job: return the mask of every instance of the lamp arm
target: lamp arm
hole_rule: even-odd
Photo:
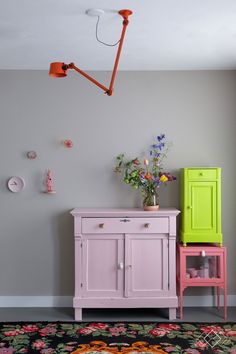
[[[69,63],[71,64],[68,64],[67,68],[72,69],[73,69],[79,73],[97,86],[105,91],[105,93],[108,93],[109,89],[100,83],[92,77],[74,65],[74,63]]]
[[[111,96],[113,92],[114,83],[117,72],[120,56],[122,48],[125,35],[126,29],[129,23],[128,16],[132,14],[132,11],[128,10],[122,10],[118,13],[124,18],[123,23],[123,27],[116,56],[112,74],[110,83],[109,88],[106,87],[89,75],[82,70],[77,67],[76,67],[74,63],[71,63],[67,65],[65,63],[64,68],[64,70],[71,69],[73,69],[83,76],[96,85],[100,88],[103,89],[108,96]]]
[[[125,35],[126,29],[127,27],[129,22],[128,19],[124,19],[123,23],[123,27],[121,36],[119,44],[115,61],[114,66],[110,83],[109,89],[107,93],[108,95],[112,95],[114,84],[115,79],[117,72],[120,56],[122,48]]]

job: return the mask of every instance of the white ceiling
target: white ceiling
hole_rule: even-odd
[[[120,36],[122,20],[116,11],[125,8],[134,10],[127,31],[119,68],[123,70],[170,70],[193,69],[236,69],[236,0],[1,0],[0,9],[0,69],[48,69],[50,61],[56,61],[73,62],[82,69],[89,70],[111,70],[117,48],[103,46],[95,40],[95,30],[96,18],[88,17],[84,12],[89,8],[98,8],[105,9],[107,13],[102,17],[99,31],[100,37],[107,42],[115,42]]]

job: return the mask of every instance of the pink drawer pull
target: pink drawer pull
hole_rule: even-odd
[[[145,223],[144,226],[145,228],[149,228],[150,227],[150,223]]]
[[[201,256],[204,257],[206,256],[206,254],[205,250],[202,250],[201,252]]]
[[[104,223],[100,223],[99,226],[99,228],[104,228],[105,224]]]

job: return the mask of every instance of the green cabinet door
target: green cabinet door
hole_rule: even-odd
[[[181,176],[181,209],[182,213],[181,218],[181,239],[184,244],[189,243],[200,243],[205,242],[222,244],[221,221],[220,190],[220,168],[214,169],[190,168],[188,169],[183,169]]]
[[[207,234],[216,233],[216,182],[191,182],[188,184],[189,192],[189,204],[187,207],[187,211],[189,212],[189,216],[187,219],[189,223],[187,228],[187,232],[192,233],[199,233],[199,236]]]

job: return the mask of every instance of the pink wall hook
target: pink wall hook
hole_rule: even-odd
[[[73,145],[73,141],[69,139],[66,139],[62,141],[63,145],[67,148],[72,148],[74,144]]]

